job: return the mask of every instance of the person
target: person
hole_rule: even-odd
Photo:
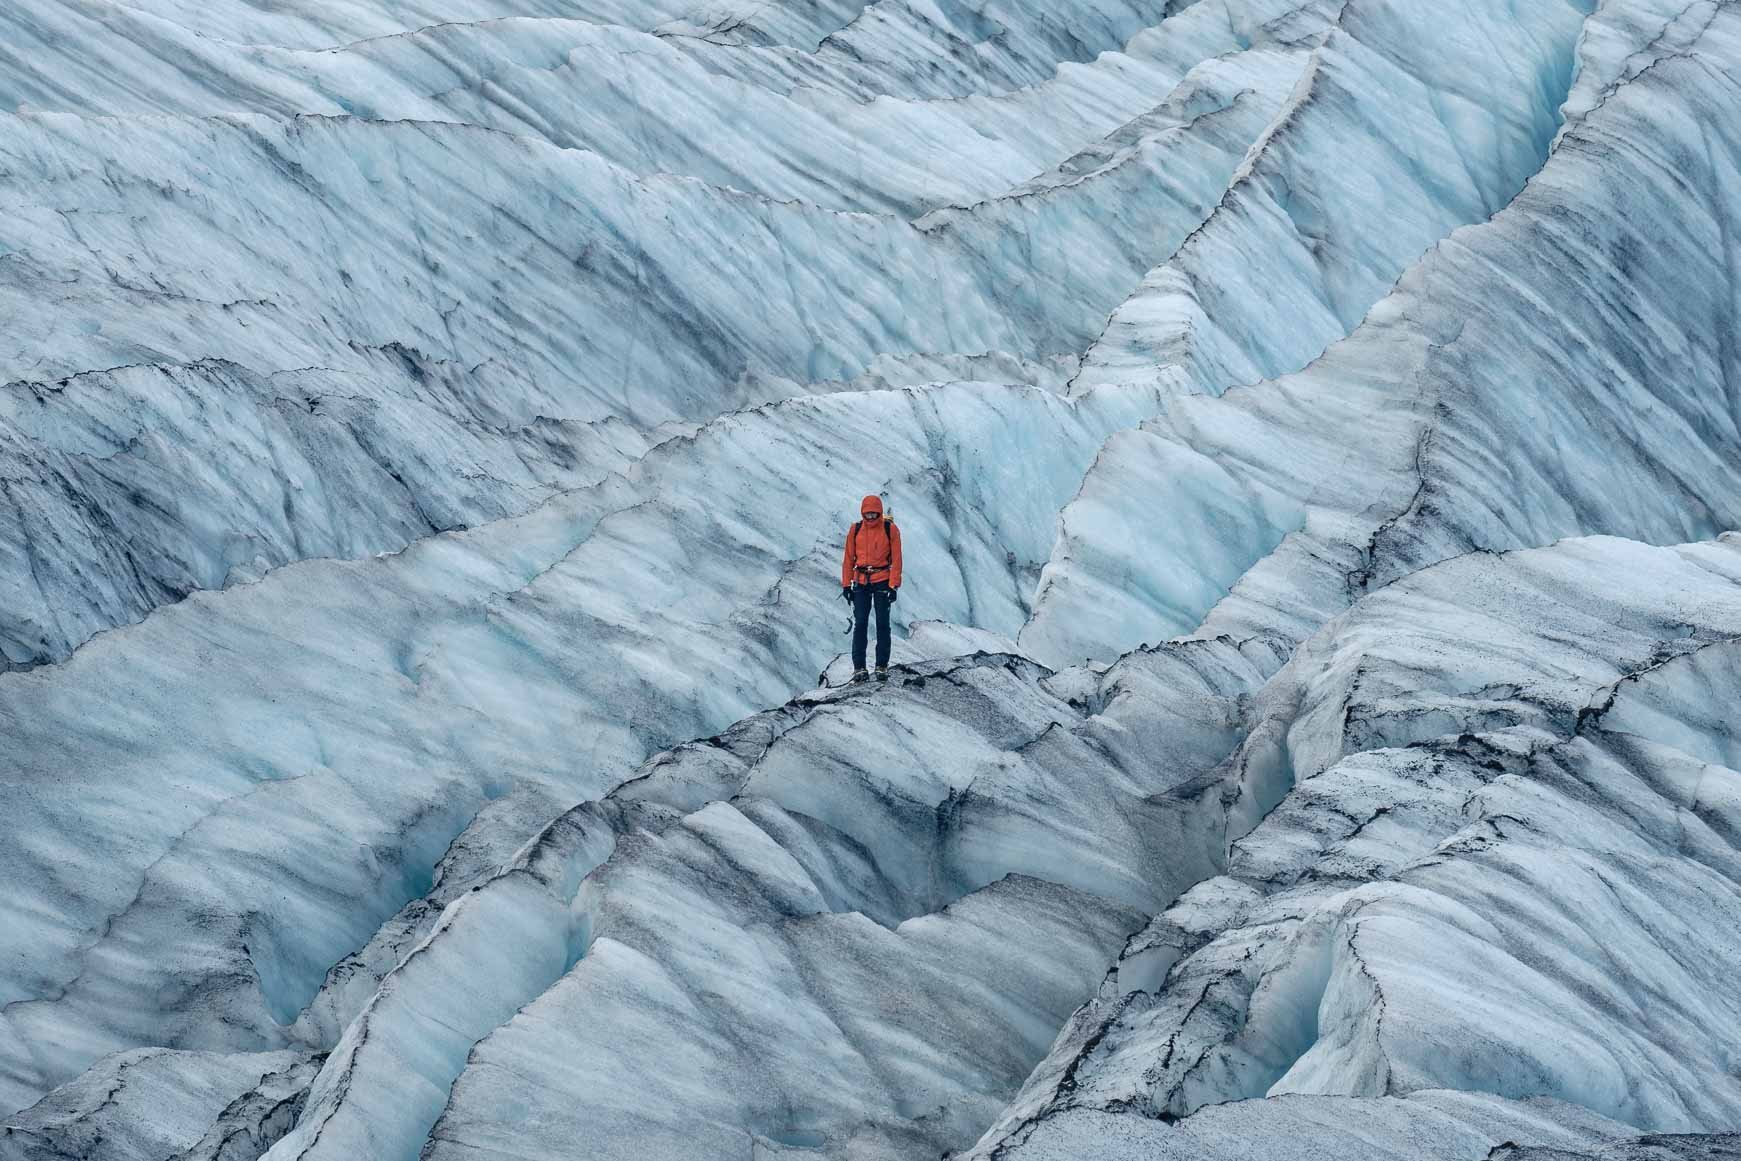
[[[867,681],[866,652],[869,619],[873,608],[876,616],[876,677],[887,681],[891,648],[890,607],[896,600],[902,580],[902,552],[899,528],[886,517],[880,496],[867,494],[861,502],[861,520],[851,526],[847,533],[842,568],[842,598],[852,604],[854,616],[852,640],[853,683]]]

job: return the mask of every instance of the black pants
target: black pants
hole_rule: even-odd
[[[871,610],[875,608],[877,633],[876,648],[876,663],[880,668],[888,664],[891,648],[890,615],[890,585],[884,581],[871,584],[858,584],[853,587],[854,628],[852,638],[852,660],[855,669],[865,669],[868,626]]]

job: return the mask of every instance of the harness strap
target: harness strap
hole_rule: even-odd
[[[869,583],[869,575],[879,571],[886,572],[892,572],[893,563],[891,554],[891,559],[879,565],[873,565],[859,564],[854,566],[854,573],[865,574],[865,583]],[[855,541],[858,532],[862,530],[865,521],[855,522],[852,531]],[[882,522],[886,528],[893,528],[892,522],[885,516]]]

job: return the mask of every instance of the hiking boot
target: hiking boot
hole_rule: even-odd
[[[889,668],[886,666],[878,666],[875,671],[876,679],[880,682],[887,681],[889,677]]]
[[[850,683],[854,684],[861,683],[868,681],[870,676],[867,670],[862,669],[855,670],[850,679]]]

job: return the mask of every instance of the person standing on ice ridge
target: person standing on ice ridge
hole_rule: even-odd
[[[861,502],[861,519],[848,529],[842,566],[842,599],[852,604],[854,615],[852,642],[853,682],[864,682],[869,676],[865,668],[868,624],[873,607],[877,618],[876,677],[886,681],[891,648],[890,606],[895,602],[902,579],[902,553],[900,533],[893,521],[885,518],[880,496],[867,494]]]

